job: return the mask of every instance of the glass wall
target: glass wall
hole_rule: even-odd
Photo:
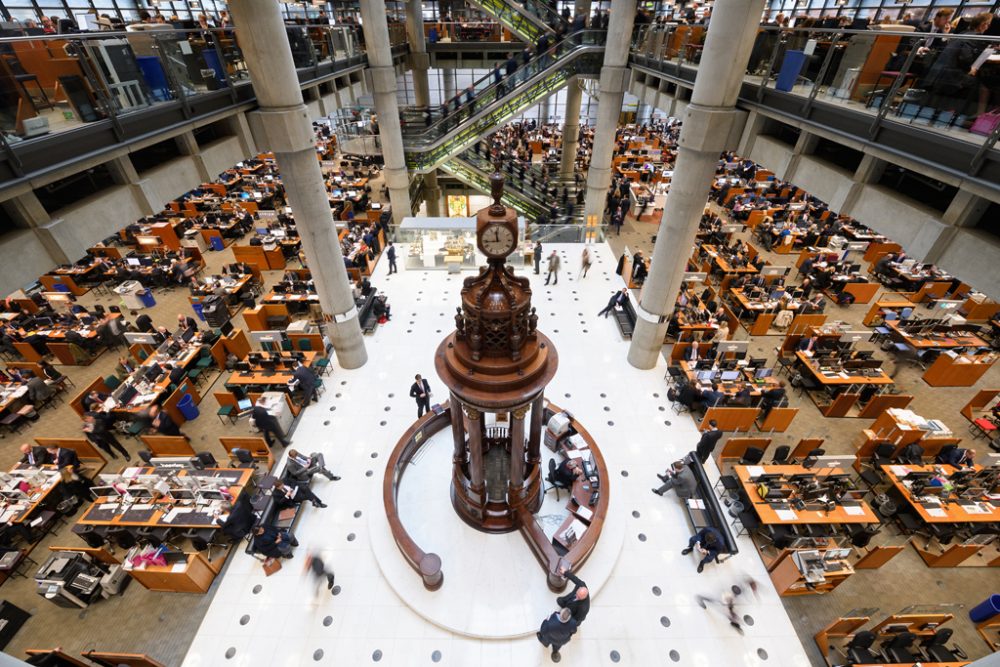
[[[81,29],[96,29],[94,23],[98,15],[106,15],[127,24],[138,20],[139,10],[145,10],[153,14],[161,14],[168,22],[174,17],[180,21],[195,21],[200,13],[214,18],[227,9],[224,0],[162,0],[156,3],[142,3],[137,0],[0,0],[0,15],[5,20],[15,20],[21,22],[28,20],[39,20],[41,16],[74,19]]]

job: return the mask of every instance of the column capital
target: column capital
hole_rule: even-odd
[[[693,104],[688,105],[683,124],[683,128],[678,142],[680,148],[709,153],[721,153],[726,147],[733,123],[739,116],[739,112],[732,107],[726,108],[710,107]]]
[[[513,418],[519,420],[524,420],[530,408],[530,405],[527,405],[517,408],[512,411]]]
[[[255,143],[260,146],[266,146],[276,153],[289,153],[313,148],[315,140],[308,111],[304,103],[291,107],[262,109],[248,113],[255,136]]]
[[[390,66],[370,66],[369,69],[371,75],[373,91],[376,94],[382,93],[396,95],[397,83],[395,69]]]
[[[465,404],[462,404],[462,409],[467,418],[471,420],[475,421],[480,419],[481,414],[479,410]]]
[[[626,67],[605,66],[601,68],[599,83],[601,93],[623,93],[627,88],[631,73],[631,69]]]

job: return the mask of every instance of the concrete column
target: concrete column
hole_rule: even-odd
[[[767,118],[756,110],[751,110],[738,146],[737,151],[737,155],[748,157],[751,153],[756,139],[764,128]]]
[[[610,11],[608,34],[617,37],[606,44],[603,65],[600,75],[598,111],[590,165],[588,172],[585,206],[585,217],[597,216],[598,221],[602,220],[612,176],[612,161],[616,131],[630,71],[627,65],[627,60],[636,11],[636,0],[622,0],[613,4]]]
[[[453,440],[453,464],[459,464],[464,461],[465,453],[465,421],[463,407],[459,399],[452,393],[450,398],[451,414],[451,421]]]
[[[798,139],[793,149],[792,155],[782,175],[778,175],[779,178],[793,182],[795,174],[802,156],[812,154],[815,150],[820,138],[819,136],[805,131],[801,131]]]
[[[635,330],[629,347],[628,362],[635,367],[646,370],[655,367],[660,356],[669,316],[673,310],[688,258],[691,253],[721,151],[725,149],[730,132],[738,115],[735,106],[742,77],[757,31],[763,3],[759,0],[731,0],[717,5],[710,24],[694,89],[680,136],[678,155],[651,262],[651,271],[641,292]]]
[[[263,146],[273,151],[281,173],[287,199],[293,211],[303,248],[327,322],[327,332],[332,341],[340,365],[346,368],[359,368],[367,362],[367,354],[357,316],[357,312],[330,209],[327,192],[315,151],[312,125],[301,94],[279,5],[271,0],[231,0],[229,5],[257,99]]]
[[[979,221],[990,202],[985,199],[964,190],[959,190],[940,220],[948,226],[943,229],[923,258],[924,263],[935,263],[939,262],[947,249],[962,227],[972,226]]]
[[[551,96],[545,98],[539,102],[538,109],[538,121],[540,125],[547,123],[551,114],[550,103]]]
[[[186,132],[174,137],[179,149],[180,153],[193,158],[196,169],[202,182],[210,182],[212,178],[208,171],[195,137],[192,132]]]
[[[29,190],[3,202],[2,206],[19,227],[30,229],[34,234],[46,251],[54,264],[69,264],[71,260],[53,236],[49,228],[53,225],[53,221],[34,192]],[[23,282],[29,282],[26,278]]]
[[[521,498],[523,494],[525,463],[525,419],[529,408],[525,406],[511,412],[510,443],[511,455],[509,473],[511,496]]]
[[[400,224],[403,218],[410,215],[411,207],[409,199],[409,181],[405,160],[396,94],[396,77],[392,61],[386,17],[386,8],[384,0],[361,0],[360,5],[375,106],[379,119],[380,140],[384,163],[385,182],[388,187],[394,224]]]
[[[540,453],[540,449],[542,437],[542,430],[544,419],[544,401],[543,394],[539,394],[539,396],[532,401],[530,418],[528,444],[528,453],[527,457],[529,465],[538,465],[541,459]]]
[[[442,191],[439,185],[437,171],[433,170],[424,175],[424,186],[426,209],[427,217],[441,217],[441,207]]]
[[[121,156],[111,160],[105,164],[117,185],[128,185],[137,203],[145,216],[152,215],[161,210],[164,202],[159,201],[159,196],[148,179],[141,179],[128,156]]]
[[[877,182],[881,178],[887,164],[884,160],[866,154],[862,159],[852,178],[853,183],[841,200],[827,202],[831,209],[848,216],[867,185]]]
[[[578,77],[572,77],[567,88],[566,109],[563,130],[560,169],[560,178],[564,180],[572,180],[575,172],[575,161],[578,150],[580,125],[580,114],[582,99],[582,88]]]
[[[429,106],[429,84],[428,79],[429,57],[426,51],[425,37],[422,14],[422,0],[406,0],[406,28],[410,51],[409,62],[413,78],[416,106]]]
[[[456,93],[455,73],[453,67],[445,67],[441,68],[442,75],[443,95],[444,97],[442,102],[446,102],[455,97]]]

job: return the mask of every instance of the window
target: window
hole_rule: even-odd
[[[900,194],[910,198],[921,204],[942,212],[946,210],[957,192],[957,188],[936,180],[892,164],[886,167],[877,184],[890,188]]]

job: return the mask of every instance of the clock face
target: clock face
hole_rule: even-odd
[[[516,244],[516,239],[513,233],[507,226],[499,224],[494,224],[485,228],[480,237],[480,245],[485,254],[493,257],[504,256],[512,252]]]

